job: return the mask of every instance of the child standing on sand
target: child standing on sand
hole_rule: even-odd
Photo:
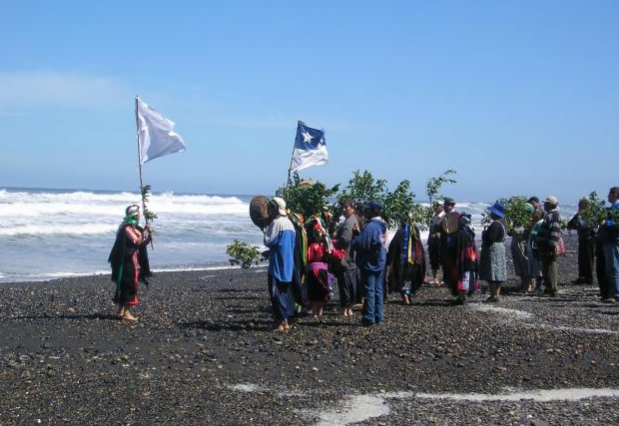
[[[311,234],[310,244],[308,248],[307,260],[308,264],[307,269],[307,279],[309,304],[312,310],[312,315],[314,319],[322,316],[324,306],[330,298],[330,293],[328,263],[328,248],[325,243],[326,232],[317,218],[314,224]]]

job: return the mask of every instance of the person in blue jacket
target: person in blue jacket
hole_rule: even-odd
[[[619,187],[612,187],[609,191],[608,200],[611,205],[609,209],[607,218],[600,228],[601,239],[604,257],[606,288],[607,292],[603,301],[607,303],[615,303],[619,301],[619,204]]]
[[[276,217],[264,231],[264,245],[269,248],[268,286],[273,309],[273,314],[277,325],[276,332],[287,332],[291,327],[287,320],[294,310],[294,304],[289,293],[293,279],[294,266],[295,228],[287,216],[285,200],[275,196],[270,202],[269,208],[276,213]]]
[[[378,324],[383,320],[383,291],[382,284],[386,261],[387,224],[381,216],[383,209],[383,204],[377,201],[370,201],[367,206],[365,213],[367,221],[365,226],[361,232],[353,241],[353,247],[357,256],[356,261],[361,274],[361,280],[365,294],[362,323],[367,326]]]

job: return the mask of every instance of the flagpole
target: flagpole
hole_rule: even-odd
[[[291,186],[292,183],[291,178],[291,173],[294,157],[294,152],[296,145],[296,133],[295,135],[295,140],[293,144],[293,149],[292,151],[290,163],[288,171],[288,176],[286,188],[287,187]],[[298,120],[298,125],[304,125],[304,121]],[[297,133],[298,131],[298,127],[297,128]]]
[[[146,205],[146,193],[144,189],[143,179],[142,172],[141,155],[139,129],[138,105],[138,101],[139,95],[136,95],[135,104],[136,128],[137,147],[138,155],[138,164],[140,184],[140,191],[142,199],[143,215],[147,226],[149,222],[147,214]],[[152,239],[150,242],[151,248],[155,249]]]
[[[291,185],[291,173],[293,161],[294,149],[295,144],[294,146],[293,144],[293,154],[292,152],[291,157],[290,164],[288,170],[288,174],[286,187],[292,186]]]
[[[142,198],[142,202],[143,212],[147,225],[148,223],[148,219],[145,214],[146,210],[144,192],[143,180],[142,171],[141,156],[140,143],[139,128],[138,105],[138,100],[139,96],[136,94],[135,103],[136,129],[137,144],[138,160],[139,176],[140,182],[140,191]]]

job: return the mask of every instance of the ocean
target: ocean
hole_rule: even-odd
[[[72,276],[110,273],[107,259],[126,206],[141,203],[140,193],[85,190],[75,190],[0,188],[0,282],[41,281]],[[252,196],[240,195],[224,195],[156,193],[150,196],[149,209],[158,215],[152,226],[155,231],[154,248],[149,251],[151,266],[155,271],[164,271],[221,268],[228,265],[227,246],[235,239],[262,246],[262,233],[249,219],[249,203]],[[482,213],[489,203],[462,202],[457,204],[457,210],[472,213],[474,225],[480,235]],[[561,212],[573,214],[573,207]]]
[[[140,193],[102,191],[0,188],[0,282],[45,280],[68,276],[103,273],[110,271],[107,259],[126,206],[141,203]],[[168,270],[204,268],[227,265],[226,246],[236,239],[261,245],[262,233],[251,221],[248,215],[250,196],[234,196],[162,193],[150,195],[149,209],[158,215],[152,226],[155,231],[154,248],[148,252],[154,270]]]

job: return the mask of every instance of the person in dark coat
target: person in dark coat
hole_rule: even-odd
[[[601,241],[601,245],[604,255],[604,277],[607,293],[605,302],[610,303],[616,303],[619,299],[619,187],[613,187],[609,189],[608,197],[608,201],[611,205],[608,211],[607,218],[600,228]]]
[[[443,281],[457,299],[456,304],[465,304],[470,287],[470,273],[472,266],[476,261],[474,234],[468,225],[471,217],[455,211],[455,200],[447,196],[443,202],[445,215],[440,222],[441,230],[440,236],[441,260],[443,271]]]
[[[478,280],[477,276],[478,264],[475,240],[475,234],[470,225],[471,216],[463,213],[457,213],[457,228],[448,233],[443,229],[443,234],[441,236],[441,245],[443,269],[443,280],[456,298],[455,304],[465,304],[468,296],[478,288]]]
[[[506,228],[502,221],[505,215],[505,207],[498,200],[494,205],[488,208],[490,213],[491,223],[486,227],[482,233],[482,245],[480,259],[480,278],[488,282],[490,290],[490,296],[486,302],[497,302],[500,300],[501,284],[507,280],[506,259],[506,251],[504,243],[506,234]]]
[[[428,252],[431,270],[432,270],[432,279],[431,283],[434,285],[440,285],[441,281],[439,277],[439,273],[441,266],[441,253],[440,240],[441,230],[440,223],[445,213],[443,205],[437,203],[435,206],[435,213],[432,224],[430,227],[428,239]]]
[[[383,290],[382,285],[385,271],[386,257],[387,224],[381,216],[383,209],[383,204],[377,201],[371,201],[366,209],[365,214],[367,221],[360,234],[353,239],[353,246],[357,256],[356,261],[361,273],[361,278],[364,288],[365,296],[363,308],[363,318],[362,323],[368,327],[383,322]]]
[[[579,274],[577,279],[572,283],[576,284],[593,284],[595,246],[595,233],[596,235],[595,225],[591,226],[582,215],[582,211],[586,209],[590,202],[587,198],[582,198],[579,202],[578,206],[579,210],[571,219],[568,223],[568,229],[577,231],[578,237],[578,268]]]
[[[560,214],[557,209],[558,205],[557,197],[549,196],[544,200],[544,208],[546,215],[540,227],[538,235],[536,239],[538,243],[542,262],[543,276],[546,287],[545,292],[552,297],[558,296],[558,272],[557,261],[560,254],[560,239],[562,239]]]
[[[415,296],[418,290],[424,282],[426,271],[426,264],[425,253],[418,226],[414,222],[413,217],[409,213],[408,220],[402,220],[399,228],[390,243],[387,256],[388,280],[389,293],[397,291],[401,296],[405,304],[410,304],[410,299]]]
[[[359,222],[356,213],[356,206],[354,200],[350,199],[344,199],[341,203],[345,220],[337,229],[334,244],[336,250],[340,250],[342,254],[341,258],[335,261],[334,270],[337,280],[340,300],[341,314],[346,317],[353,316],[352,307],[356,304],[357,298],[357,284],[358,270],[355,261],[355,253],[352,247],[352,241],[354,232],[359,229]]]
[[[295,313],[299,314],[308,303],[308,295],[306,279],[307,252],[308,240],[306,231],[304,226],[305,220],[302,214],[298,213],[290,213],[288,217],[293,225],[295,230],[294,265],[293,278],[291,288],[291,294],[293,298],[295,306]]]

